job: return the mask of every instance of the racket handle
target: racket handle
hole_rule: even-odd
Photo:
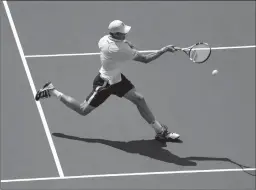
[[[176,47],[173,48],[177,51],[178,51],[182,50],[182,48],[174,46]]]
[[[186,52],[190,49],[189,48],[185,48],[175,47],[173,48],[177,51],[182,51]]]

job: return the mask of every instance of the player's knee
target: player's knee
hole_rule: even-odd
[[[89,114],[91,111],[83,110],[81,110],[80,113],[81,116],[85,116]]]
[[[141,102],[145,101],[144,96],[133,89],[134,90],[129,91],[124,97],[136,105],[140,104]]]
[[[86,106],[82,105],[81,104],[79,114],[83,116],[86,116],[87,115],[95,109],[95,107],[93,107],[88,104]]]
[[[135,100],[133,101],[136,105],[141,103],[141,102],[145,101],[145,100],[144,96],[138,93],[137,92],[133,99]]]

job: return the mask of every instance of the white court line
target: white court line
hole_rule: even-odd
[[[179,174],[183,174],[202,173],[207,173],[226,172],[245,171],[252,171],[256,170],[256,168],[247,168],[245,169],[219,169],[201,170],[197,170],[177,171],[170,171],[154,172],[134,173],[125,173],[113,174],[109,174],[89,175],[74,176],[58,177],[53,177],[37,178],[19,179],[1,180],[2,183],[16,182],[20,182],[39,181],[55,180],[68,179],[77,179],[96,178],[116,177],[141,176],[158,175],[164,175]]]
[[[36,94],[36,90],[33,79],[28,66],[20,40],[11,14],[7,1],[4,0],[3,2],[6,12],[12,31],[18,48],[22,61],[23,65],[25,69],[26,73],[30,86],[32,90],[32,91],[34,98]],[[51,135],[45,116],[41,105],[39,101],[36,101],[36,104],[42,121],[45,131],[51,150],[57,167],[58,171],[60,177],[64,177],[64,175],[58,156],[52,139]]]
[[[68,54],[57,54],[41,55],[27,55],[24,57],[29,58],[33,58],[48,57],[56,57],[71,56],[78,56],[93,55],[100,55],[100,53],[72,53]],[[138,52],[145,53],[149,53],[157,51],[158,50],[143,50],[145,51],[140,51]]]
[[[100,55],[100,53],[72,53],[68,54],[56,54],[40,55],[27,55],[24,57],[29,58],[36,58],[53,57],[59,57],[74,56],[78,56],[95,55]],[[210,49],[215,50],[221,50],[236,49],[240,49],[255,48],[256,46],[256,45],[250,45],[246,46],[237,46],[221,47],[213,47]],[[158,50],[142,50],[144,51],[140,51],[138,52],[145,53],[151,53],[156,51]]]

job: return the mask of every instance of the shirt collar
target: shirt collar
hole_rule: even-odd
[[[108,38],[113,41],[119,42],[123,42],[123,40],[119,40],[112,37],[110,36],[112,35],[108,35]]]

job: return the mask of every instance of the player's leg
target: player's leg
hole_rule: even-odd
[[[55,89],[50,93],[54,96],[58,97],[59,100],[69,108],[75,111],[79,114],[83,116],[85,116],[95,109],[96,107],[90,105],[86,103],[86,101],[82,103],[78,102],[77,100],[70,96],[64,94]]]
[[[133,84],[122,74],[122,80],[119,84],[113,85],[113,94],[117,95],[117,96],[126,98],[127,99],[136,105],[137,108],[142,117],[150,124],[155,131],[157,135],[156,134],[156,139],[160,140],[175,139],[179,138],[180,135],[176,133],[172,133],[168,132],[168,128],[164,125],[157,121],[155,117],[147,104],[145,99],[141,94],[137,92]]]
[[[163,128],[159,122],[155,120],[155,118],[151,111],[147,105],[145,100],[143,96],[137,92],[136,91],[134,86],[122,73],[121,78],[122,76],[122,81],[112,86],[113,92],[113,94],[117,95],[119,97],[123,97],[129,100],[135,104],[141,116],[152,126],[156,133],[162,132],[163,130]]]
[[[156,139],[159,140],[167,140],[169,139],[174,140],[179,138],[180,136],[179,134],[175,133],[168,132],[168,130],[167,126],[164,125],[159,123],[155,118],[155,117],[148,106],[146,102],[144,97],[139,93],[137,92],[135,88],[133,88],[124,95],[124,97],[136,105],[142,117],[152,126],[156,133]]]
[[[44,87],[37,92],[35,99],[38,101],[39,99],[48,98],[52,96],[57,98],[58,99],[69,108],[84,116],[88,114],[93,110],[95,109],[95,107],[88,104],[89,105],[85,105],[85,103],[80,103],[75,99],[72,97],[62,93],[55,88],[52,83],[48,82],[50,83],[45,84]]]
[[[137,92],[135,88],[132,88],[131,90],[126,93],[123,97],[135,104],[140,114],[147,122],[149,124],[152,126],[156,133],[160,133],[164,130],[160,123],[157,121],[156,121],[155,117],[147,104],[145,100],[144,96]]]
[[[105,92],[101,90],[106,84],[99,76],[95,77],[93,84],[93,90],[83,103],[78,102],[76,99],[61,92],[56,89],[55,88],[52,83],[49,83],[45,84],[43,88],[38,91],[36,97],[34,98],[38,101],[39,99],[46,98],[53,96],[57,97],[59,100],[69,108],[75,111],[79,114],[85,116],[95,109],[97,107],[106,100],[109,96],[108,92]]]
[[[143,118],[150,124],[151,123],[156,120],[153,114],[149,108],[147,104],[143,95],[137,92],[135,88],[133,88],[124,95],[124,99],[125,98],[133,103],[137,106],[138,110]]]

